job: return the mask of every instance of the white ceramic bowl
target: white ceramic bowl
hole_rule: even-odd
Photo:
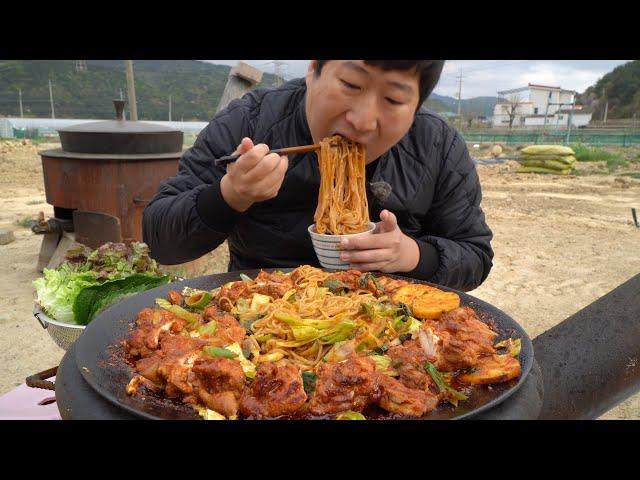
[[[320,234],[316,232],[315,224],[309,225],[308,230],[311,237],[314,249],[320,263],[323,267],[328,269],[349,270],[349,262],[345,262],[340,259],[340,242],[342,238],[351,238],[373,234],[376,227],[375,223],[369,221],[369,228],[364,232],[355,234],[339,235]]]

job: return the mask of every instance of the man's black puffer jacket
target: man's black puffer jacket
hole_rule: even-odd
[[[272,149],[313,143],[305,113],[305,82],[297,78],[277,89],[257,89],[230,103],[228,107],[216,115],[181,158],[178,174],[162,183],[156,195],[145,209],[143,219],[144,240],[150,247],[153,257],[163,264],[184,263],[206,254],[228,239],[230,254],[229,270],[277,267],[295,267],[302,264],[319,265],[306,228],[312,223],[318,197],[320,177],[315,153],[291,155],[283,184],[276,198],[253,204],[245,213],[238,213],[226,204],[220,192],[220,181],[226,168],[213,166],[212,159],[233,153],[244,137],[250,137],[255,143],[265,143]],[[421,257],[417,269],[403,274],[466,291],[479,286],[486,278],[492,266],[491,233],[480,206],[481,190],[477,173],[462,137],[440,117],[421,107],[408,134],[377,160],[371,183],[386,182],[392,189],[367,187],[371,219],[378,222],[380,212],[386,208],[394,213],[403,232],[417,240]]]

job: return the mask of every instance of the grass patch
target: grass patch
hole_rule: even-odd
[[[44,203],[44,201],[42,200],[30,200],[26,202],[26,205],[36,205]]]
[[[31,228],[33,225],[38,223],[38,219],[31,216],[25,216],[15,221],[17,225],[24,228]]]
[[[604,149],[591,147],[581,144],[572,145],[572,149],[574,150],[576,159],[582,162],[590,162],[603,161],[607,163],[609,170],[611,170],[619,166],[627,166],[628,163],[621,154],[609,151]]]
[[[617,175],[619,176],[623,176],[630,177],[636,179],[640,179],[640,172],[627,172],[625,173],[621,173]]]

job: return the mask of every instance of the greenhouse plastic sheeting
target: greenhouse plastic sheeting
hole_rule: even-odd
[[[567,143],[567,137],[566,132],[562,133],[546,133],[543,135],[539,133],[518,133],[506,134],[472,133],[463,133],[463,136],[467,142],[484,143],[528,144],[563,144]],[[571,132],[568,143],[581,143],[593,145],[610,145],[627,146],[636,144],[640,144],[640,134],[635,133],[631,134],[619,133],[614,133],[590,134],[579,132],[575,133]]]

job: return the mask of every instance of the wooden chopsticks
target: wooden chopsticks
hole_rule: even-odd
[[[281,155],[285,155],[299,153],[307,152],[320,149],[320,144],[313,144],[311,145],[307,145],[270,150],[268,153],[276,153]],[[234,154],[223,157],[214,160],[214,164],[217,166],[224,166],[228,164],[237,160],[242,154]]]

